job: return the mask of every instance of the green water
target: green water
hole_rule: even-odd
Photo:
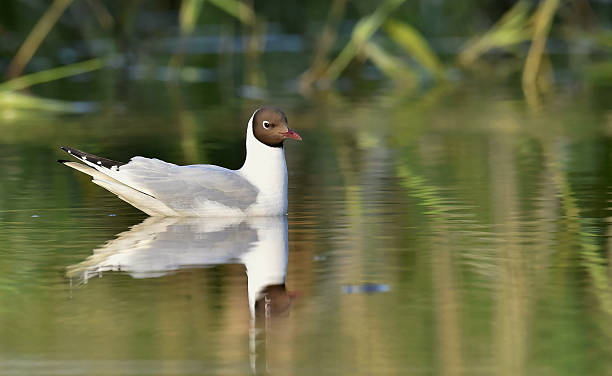
[[[281,315],[251,321],[244,265],[234,259],[212,265],[195,265],[137,278],[128,271],[93,273],[87,281],[68,272],[83,265],[93,253],[148,218],[78,173],[55,162],[66,157],[58,147],[65,144],[120,161],[139,154],[179,163],[212,163],[238,169],[244,156],[244,130],[248,117],[261,101],[215,101],[215,95],[186,91],[179,98],[160,84],[153,90],[142,83],[140,89],[87,115],[67,116],[3,111],[0,128],[0,375],[127,375],[250,374],[302,375],[325,374],[607,375],[612,373],[612,256],[610,210],[612,195],[612,112],[601,92],[557,93],[536,108],[526,105],[517,89],[463,86],[436,88],[416,97],[392,91],[349,99],[331,97],[308,101],[278,92],[267,100],[285,109],[291,125],[305,140],[286,145],[289,180],[288,251],[286,289],[299,295]]]

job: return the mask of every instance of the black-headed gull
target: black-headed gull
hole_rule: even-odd
[[[118,197],[151,216],[261,216],[284,215],[287,211],[287,169],[284,155],[283,142],[287,139],[301,140],[300,136],[289,128],[285,114],[275,107],[264,107],[255,111],[248,122],[246,137],[247,156],[243,166],[236,171],[213,165],[195,165],[181,166],[155,159],[136,156],[127,163],[115,161],[67,147],[61,148],[83,163],[60,160],[59,162],[92,176],[93,182],[116,194]]]

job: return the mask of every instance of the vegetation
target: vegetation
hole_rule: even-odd
[[[45,74],[45,81],[83,72],[81,67],[57,71],[55,67],[94,58],[99,60],[88,69],[98,69],[113,60],[113,66],[129,69],[135,64],[143,64],[154,70],[166,65],[169,79],[189,79],[197,66],[218,70],[221,63],[229,61],[241,71],[234,81],[243,82],[255,93],[267,90],[266,76],[273,73],[261,63],[265,51],[285,50],[289,55],[299,49],[301,62],[311,61],[310,65],[298,64],[286,74],[299,79],[300,92],[307,96],[337,87],[336,82],[343,77],[360,78],[355,67],[372,65],[398,87],[418,93],[424,87],[477,78],[492,81],[520,76],[522,89],[529,104],[537,106],[542,95],[551,91],[558,81],[568,81],[558,72],[570,72],[570,79],[577,82],[611,82],[610,52],[612,44],[609,19],[597,16],[611,10],[606,2],[579,0],[566,1],[554,0],[503,2],[490,3],[474,0],[457,4],[450,2],[432,4],[402,0],[387,0],[375,3],[357,0],[312,1],[307,4],[280,2],[259,3],[237,0],[196,0],[144,2],[137,1],[65,0],[23,2],[13,0],[3,3],[0,18],[0,34],[7,42],[0,53],[4,61],[6,83],[2,84],[2,108],[17,106],[21,103],[46,109],[71,110],[71,105],[23,97],[15,92],[42,81],[22,80],[20,86],[10,81],[27,72],[50,71]],[[202,55],[200,42],[205,35],[218,46],[203,53],[220,57],[211,65]],[[296,36],[283,43],[283,47],[270,46],[271,37],[280,36]],[[160,54],[157,43],[171,44]],[[159,62],[165,52],[169,57],[165,63]],[[178,38],[177,44],[169,42],[173,38]]]

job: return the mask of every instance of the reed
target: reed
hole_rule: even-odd
[[[441,56],[432,43],[432,34],[417,21],[412,10],[416,5],[404,0],[385,0],[365,12],[358,12],[364,5],[344,0],[333,0],[328,6],[327,17],[322,27],[313,19],[304,18],[304,30],[318,29],[317,42],[312,53],[312,63],[299,78],[300,91],[307,96],[315,90],[331,88],[351,64],[371,63],[391,81],[408,91],[415,91],[423,81],[445,82],[453,72],[453,80],[471,76],[454,73],[481,71],[483,65],[502,71],[501,78],[520,73],[522,87],[528,103],[537,104],[539,95],[553,84],[555,65],[547,56],[547,43],[551,32],[568,44],[588,39],[592,50],[606,57],[612,44],[611,32],[593,16],[595,12],[586,2],[582,5],[591,15],[588,26],[579,26],[579,16],[562,10],[580,5],[576,3],[562,4],[560,0],[541,0],[535,4],[526,0],[518,0],[496,20],[483,18],[484,11],[467,16],[491,25],[487,30],[469,32],[467,42],[449,56]],[[244,39],[246,53],[237,60],[245,77],[244,81],[265,91],[267,85],[265,67],[259,63],[269,28],[265,17],[255,11],[253,2],[238,0],[184,0],[173,6],[177,11],[177,24],[181,39],[173,52],[168,64],[172,66],[182,65],[188,38],[192,37],[199,26],[232,22],[227,29]],[[100,29],[94,33],[122,47],[125,41],[136,37],[135,30],[139,14],[152,5],[145,2],[127,2],[117,7],[107,7],[100,0],[86,0],[93,19],[97,19]],[[10,78],[19,77],[67,9],[75,10],[78,5],[71,0],[55,0],[49,5],[16,52],[5,74]],[[610,69],[599,61],[593,61],[593,69],[581,67],[582,79],[599,81],[610,75]],[[230,16],[225,20],[212,20],[210,9],[216,9]],[[343,27],[357,19],[348,35]],[[504,56],[494,59],[488,57],[501,51]],[[303,6],[314,8],[323,4],[315,3]],[[445,17],[443,13],[421,17]],[[280,18],[275,24],[286,26]],[[340,45],[339,41],[348,36],[348,40]],[[49,77],[58,72],[52,70]]]
[[[94,58],[83,62],[67,65],[46,70],[22,76],[0,83],[0,91],[15,91],[22,90],[37,84],[48,82],[76,75],[96,70],[102,68],[103,64],[102,60],[98,58]]]
[[[72,0],[54,0],[47,10],[39,20],[23,43],[8,67],[6,75],[9,79],[20,75],[25,67],[57,21],[72,2]]]
[[[35,85],[85,73],[97,70],[103,67],[104,65],[101,59],[95,58],[83,62],[50,69],[14,78],[10,80],[0,83],[0,110],[5,109],[37,110],[53,112],[81,113],[93,110],[95,106],[89,103],[79,102],[73,102],[51,99],[47,99],[21,93],[20,91]]]

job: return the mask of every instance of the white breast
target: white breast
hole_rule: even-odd
[[[247,153],[244,165],[237,172],[244,177],[259,190],[256,203],[249,207],[246,214],[251,216],[284,215],[287,211],[287,190],[288,176],[283,147],[271,147],[264,144],[259,141],[254,137],[252,127],[253,116],[247,126],[246,145]]]

